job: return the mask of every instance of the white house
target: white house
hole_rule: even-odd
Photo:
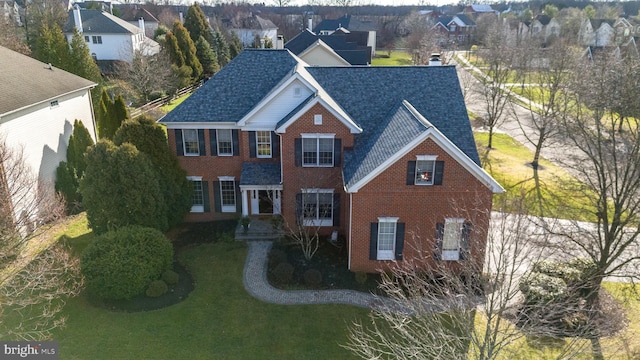
[[[540,38],[545,42],[552,36],[556,37],[560,35],[560,25],[555,18],[552,18],[543,14],[539,14],[532,22],[530,28],[531,33],[533,37]]]
[[[21,150],[26,164],[42,183],[52,190],[58,164],[66,159],[66,150],[75,119],[82,121],[95,141],[96,133],[90,90],[97,84],[90,81],[0,46],[0,130],[0,139],[11,149]],[[14,198],[12,204],[14,215],[18,216],[22,205]],[[0,181],[5,175],[2,164],[0,162]],[[26,197],[35,195],[30,193]]]
[[[277,32],[278,28],[272,21],[260,17],[256,15],[248,16],[248,17],[233,19],[228,24],[230,30],[236,33],[245,47],[251,47],[255,40],[256,36],[262,39],[267,38],[271,40],[274,47],[276,46],[277,40]]]
[[[145,36],[144,21],[139,21],[139,26],[135,26],[115,16],[100,10],[79,9],[76,5],[69,13],[68,21],[64,29],[65,34],[70,41],[75,27],[83,36],[92,56],[97,60],[115,60],[131,62],[136,51],[140,50],[146,54],[155,54],[159,52],[160,47],[158,43]]]
[[[614,40],[615,42],[616,31],[613,26],[614,24],[614,20],[602,19],[583,19],[581,26],[579,36],[582,46],[605,47],[615,45]]]

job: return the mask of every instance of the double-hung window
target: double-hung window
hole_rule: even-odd
[[[216,129],[217,149],[217,154],[220,156],[232,156],[233,154],[232,129]]]
[[[333,189],[307,189],[302,195],[302,218],[304,226],[333,226]]]
[[[272,158],[271,145],[271,131],[256,131],[256,140],[257,158]]]
[[[391,260],[395,259],[395,250],[396,236],[398,217],[379,217],[378,220],[377,249],[377,260]]]
[[[327,135],[321,134],[313,136],[303,136],[302,141],[302,165],[310,167],[332,167],[334,158],[334,135],[328,134]]]
[[[198,130],[194,129],[182,129],[183,137],[184,155],[189,156],[197,156],[200,154],[199,151]]]
[[[235,181],[233,177],[220,177],[220,187],[219,192],[220,190],[221,212],[236,212],[236,192]]]
[[[460,259],[460,248],[463,231],[464,218],[445,218],[443,239],[442,240],[442,260],[456,261]]]
[[[191,182],[193,190],[191,212],[204,212],[204,206],[205,202],[203,185],[201,177],[186,177]]]
[[[93,44],[102,44],[102,37],[100,36],[92,36],[92,40]]]
[[[434,185],[434,176],[435,164],[436,156],[428,155],[419,155],[417,158],[415,172],[415,185]]]

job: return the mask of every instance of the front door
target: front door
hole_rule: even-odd
[[[251,202],[251,215],[265,215],[280,214],[281,202],[281,190],[250,190]]]
[[[273,195],[274,191],[266,190],[258,190],[258,198],[259,203],[258,206],[260,214],[273,214]]]

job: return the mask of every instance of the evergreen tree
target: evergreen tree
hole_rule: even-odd
[[[99,137],[102,139],[107,139],[111,140],[121,124],[129,118],[128,111],[123,97],[119,94],[113,102],[106,91],[102,89],[102,92],[99,104],[99,109],[96,113]]]
[[[203,67],[203,72],[205,76],[209,76],[213,74],[219,70],[219,66],[216,54],[214,52],[205,38],[201,36],[196,43],[196,52],[199,59]]]
[[[70,46],[70,52],[69,71],[77,75],[100,84],[102,80],[101,72],[95,61],[91,56],[90,51],[84,40],[82,35],[74,28],[72,39]]]
[[[122,95],[118,95],[114,100],[113,108],[113,112],[114,112],[113,116],[115,120],[112,130],[114,135],[120,127],[122,123],[130,119],[128,110],[124,99]]]
[[[76,213],[82,210],[81,206],[82,198],[78,189],[80,180],[84,175],[86,168],[86,162],[85,155],[87,151],[94,143],[90,133],[81,121],[75,119],[73,132],[69,139],[69,143],[66,154],[67,162],[61,162],[58,167],[56,173],[55,191],[63,195],[66,201],[67,211],[68,214]]]
[[[69,46],[62,31],[59,26],[55,25],[51,28],[46,24],[42,26],[41,31],[37,39],[34,55],[36,59],[45,63],[49,63],[56,67],[67,71],[70,69],[69,62],[70,55]]]
[[[211,41],[209,29],[209,24],[204,13],[197,3],[195,3],[188,8],[187,14],[184,21],[184,26],[188,31],[193,42],[196,43],[201,36],[206,38],[204,39],[210,42]]]
[[[165,42],[166,50],[168,51],[171,63],[175,65],[179,68],[186,64],[184,56],[178,44],[177,37],[171,32],[166,33]]]
[[[159,183],[169,210],[167,217],[170,226],[178,224],[191,207],[192,187],[186,177],[186,172],[181,168],[175,155],[170,149],[167,142],[166,134],[162,127],[150,118],[146,116],[140,116],[135,119],[124,122],[114,137],[114,143],[118,145],[129,143],[134,145],[142,153],[146,154],[159,176]]]
[[[229,48],[222,33],[221,33],[219,29],[215,29],[217,30],[213,34],[213,48],[216,53],[218,61],[220,68],[224,67],[230,60],[230,55]]]
[[[229,52],[230,60],[234,58],[242,51],[243,47],[243,45],[239,37],[236,32],[230,32],[232,33],[231,37],[231,41],[229,44]]]
[[[196,48],[194,43],[191,39],[187,30],[179,21],[174,22],[173,31],[172,31],[176,38],[179,47],[185,59],[185,64],[192,69],[191,76],[194,79],[199,79],[202,73],[203,69],[201,64],[196,55]]]
[[[109,123],[113,120],[109,119],[112,113],[111,106],[112,108],[112,103],[111,99],[105,90],[103,88],[100,98],[96,112],[95,111],[97,129],[99,138],[109,138],[107,135],[109,131]]]

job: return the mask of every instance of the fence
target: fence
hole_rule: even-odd
[[[154,100],[139,107],[138,108],[130,109],[130,118],[134,118],[156,109],[160,107],[169,103],[172,99],[177,98],[186,94],[191,93],[198,89],[203,83],[203,81],[200,81],[195,84],[178,90],[174,95],[170,95]]]

